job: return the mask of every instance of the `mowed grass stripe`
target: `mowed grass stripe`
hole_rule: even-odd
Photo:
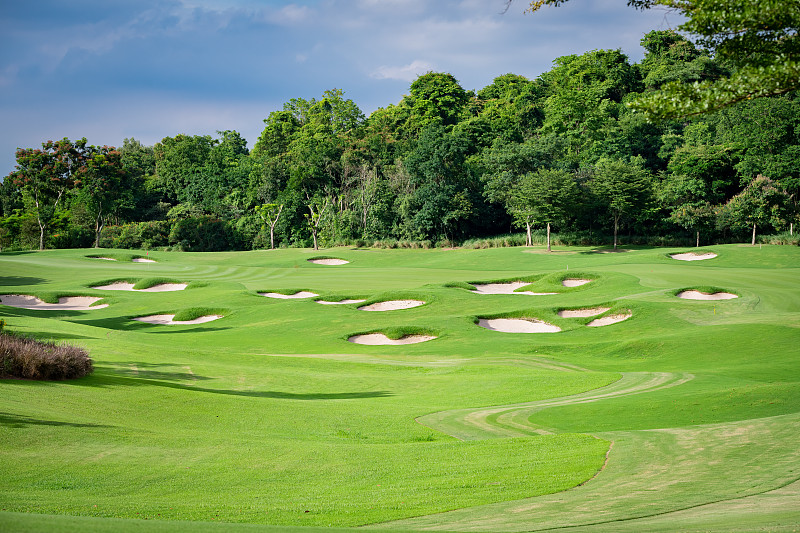
[[[769,492],[796,482],[800,476],[800,443],[795,439],[800,427],[800,414],[724,424],[659,430],[604,433],[598,435],[613,442],[607,465],[600,474],[585,484],[557,495],[477,507],[381,525],[387,528],[454,531],[472,530],[489,531],[539,531],[592,525],[591,531],[616,531],[620,523],[639,518],[665,516],[676,512]],[[797,492],[793,490],[780,501],[789,502]],[[683,517],[686,525],[692,524],[689,511]],[[735,518],[727,526],[734,528]],[[796,519],[798,513],[789,513]]]

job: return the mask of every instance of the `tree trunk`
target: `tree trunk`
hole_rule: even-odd
[[[756,240],[756,224],[754,221],[753,225],[752,238],[751,245],[754,246],[755,246]]]
[[[45,226],[40,223],[39,221],[40,231],[39,250],[43,250],[44,248],[44,242]]]
[[[700,233],[698,229],[696,232],[696,247],[699,247],[699,237]]]
[[[272,224],[270,227],[270,238],[271,248],[269,249],[274,249],[274,227]]]
[[[614,220],[614,237],[613,248],[616,252],[617,247],[618,223],[619,217],[615,215]]]
[[[101,233],[104,227],[104,223],[103,223],[101,218],[99,216],[96,220],[95,234],[96,234],[94,246],[94,248],[99,248],[99,241],[101,237]]]
[[[790,236],[793,236],[793,223],[790,223]]]
[[[550,237],[551,233],[551,229],[550,222],[548,222],[547,225],[547,252],[551,252],[551,239]]]
[[[317,238],[316,231],[312,231],[313,243],[313,248],[315,251],[318,250]]]
[[[530,221],[526,221],[526,246],[528,247],[532,246],[532,241],[531,226]]]

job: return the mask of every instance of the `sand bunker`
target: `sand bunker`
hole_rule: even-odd
[[[568,309],[561,310],[557,313],[559,317],[566,318],[582,318],[594,316],[601,314],[609,310],[611,307],[598,307],[596,308],[576,309],[572,310]]]
[[[0,303],[8,306],[27,309],[42,310],[73,310],[82,311],[100,309],[108,307],[108,303],[94,306],[91,305],[103,298],[85,296],[77,297],[60,297],[58,304],[47,303],[35,297],[27,295],[2,295],[0,298]]]
[[[572,279],[566,279],[562,280],[562,285],[565,287],[575,287],[584,285],[594,280],[584,279],[570,278]]]
[[[357,335],[347,338],[349,342],[366,345],[402,345],[419,343],[431,340],[436,338],[435,336],[421,335],[407,335],[397,339],[391,339],[384,334],[376,333]]]
[[[390,301],[379,302],[364,306],[358,307],[359,310],[366,311],[386,311],[408,309],[423,305],[426,302],[417,300],[392,300]]]
[[[361,303],[367,300],[363,299],[342,299],[344,300],[334,301],[317,300],[316,303],[327,305],[337,305],[350,304]]]
[[[480,319],[478,325],[489,330],[512,333],[540,333],[559,332],[562,330],[559,327],[539,320],[531,319],[504,319]]]
[[[475,288],[474,292],[478,294],[507,294],[530,295],[547,295],[558,294],[552,292],[542,293],[538,293],[527,291],[514,292],[518,289],[531,284],[528,282],[510,282],[508,283],[472,284]]]
[[[725,292],[707,293],[695,290],[688,290],[677,293],[678,298],[694,300],[725,300],[738,298],[737,295]]]
[[[342,265],[347,264],[350,262],[342,259],[330,258],[322,258],[320,259],[308,259],[308,261],[314,264],[325,265]]]
[[[90,258],[95,259],[97,259],[109,261],[117,261],[117,259],[112,258],[108,257],[98,256],[90,256]]]
[[[258,295],[267,297],[271,298],[284,299],[297,299],[308,298],[318,296],[318,294],[312,292],[306,291],[301,291],[289,295],[280,293],[270,292],[262,293],[258,293]]]
[[[165,283],[154,285],[145,289],[134,289],[134,284],[126,282],[116,282],[106,285],[91,287],[100,290],[116,290],[142,292],[162,292],[177,291],[186,289],[188,285],[187,284]]]
[[[608,325],[624,321],[631,317],[633,313],[629,312],[609,315],[593,320],[586,325],[589,327],[599,327]]]
[[[134,317],[133,320],[152,324],[167,325],[188,325],[205,323],[222,318],[222,315],[209,315],[201,316],[192,320],[186,321],[176,321],[172,319],[176,316],[173,314],[164,314],[162,315],[154,315],[139,317]]]
[[[704,260],[713,258],[717,257],[717,254],[709,252],[707,253],[699,253],[690,252],[686,253],[671,254],[670,257],[673,259],[685,261],[693,261]]]
[[[136,258],[132,259],[132,262],[139,263],[155,263],[156,261],[151,259],[143,258]]]

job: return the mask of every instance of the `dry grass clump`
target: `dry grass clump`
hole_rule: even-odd
[[[45,342],[6,333],[0,333],[0,378],[18,378],[40,380],[59,380],[83,377],[93,372],[93,363],[86,350],[75,346]]]

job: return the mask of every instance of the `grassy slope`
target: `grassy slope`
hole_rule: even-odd
[[[526,530],[543,520],[536,510],[519,512],[519,499],[569,488],[591,477],[603,462],[609,440],[615,443],[604,473],[562,498],[588,490],[600,501],[615,502],[608,520],[629,519],[773,489],[790,482],[796,418],[778,416],[798,412],[797,328],[800,323],[800,297],[796,284],[800,255],[795,248],[727,246],[713,261],[682,263],[666,258],[665,250],[643,250],[622,254],[528,254],[519,249],[436,251],[335,250],[332,254],[353,261],[344,267],[316,266],[304,261],[314,253],[300,250],[210,254],[152,254],[159,264],[114,263],[84,258],[86,250],[1,255],[3,293],[25,292],[45,296],[63,292],[109,296],[110,308],[88,312],[38,312],[0,308],[11,327],[89,346],[98,370],[93,377],[69,383],[1,382],[0,411],[0,508],[10,511],[179,520],[215,520],[304,525],[357,525],[471,507],[402,523],[402,527],[422,527]],[[459,442],[413,421],[415,417],[444,411],[540,401],[607,386],[622,372],[692,373],[693,379],[682,385],[589,403],[559,406],[515,416],[533,428],[547,428],[551,435]],[[657,512],[648,508],[649,497],[640,501],[614,493],[620,479],[638,479],[643,491],[652,478],[631,475],[652,458],[637,453],[645,443],[657,449],[664,473],[678,465],[674,443],[652,428],[686,428],[688,447],[709,450],[694,457],[698,466],[726,457],[716,468],[690,470],[705,486],[668,492]],[[254,295],[256,291],[311,290],[326,298],[423,298],[429,305],[390,313],[364,313],[351,306],[321,306],[309,300],[271,300]],[[485,296],[443,286],[447,282],[513,278],[548,273],[533,285],[533,291],[561,290],[558,296]],[[560,324],[563,334],[503,335],[474,326],[474,317],[499,313],[523,314]],[[441,337],[428,343],[398,347],[364,347],[343,341],[349,334],[398,327],[433,329]],[[131,316],[196,308],[228,309],[226,318],[200,326],[151,326],[126,320]],[[558,308],[604,304],[631,308],[635,316],[622,324],[594,329],[582,327],[589,320],[557,318]],[[100,280],[162,278],[194,283],[181,293],[114,293],[85,289]],[[751,455],[717,437],[721,430],[738,432],[747,419],[759,419],[753,439],[760,476],[758,482],[736,470]],[[702,284],[734,289],[742,298],[726,302],[689,302],[675,299],[669,291]],[[596,274],[596,282],[574,289],[559,288],[565,269]],[[556,526],[587,523],[556,504],[545,515]],[[0,524],[35,523],[37,515],[0,514]],[[672,488],[686,471],[656,482]],[[504,423],[494,415],[485,419],[489,427]]]

